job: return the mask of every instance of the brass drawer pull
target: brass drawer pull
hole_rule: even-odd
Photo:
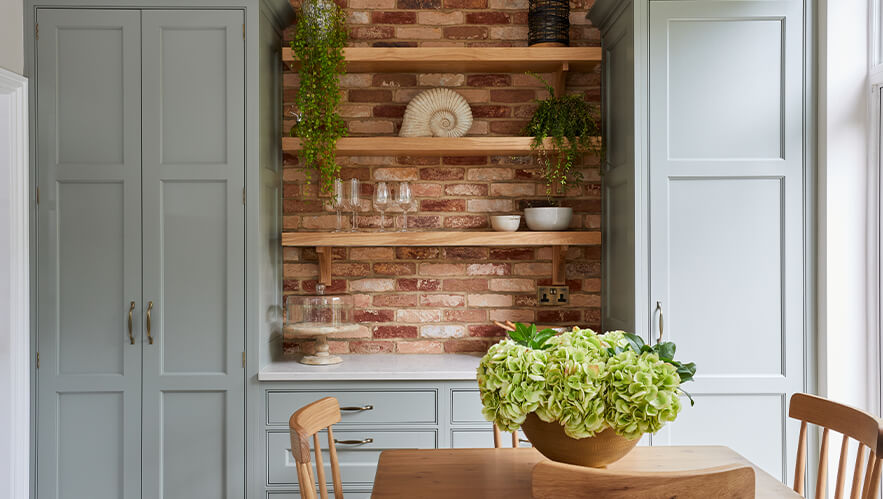
[[[361,440],[342,440],[334,439],[334,444],[352,445],[369,444],[374,442],[374,439],[369,437]]]
[[[342,411],[360,411],[358,412],[373,410],[375,406],[371,405],[365,405],[363,406],[354,406],[340,407],[341,412]]]
[[[150,301],[148,307],[146,314],[146,325],[147,333],[149,344],[153,344],[154,340],[151,334],[151,313],[153,306],[153,301]]]
[[[135,344],[133,333],[133,313],[135,306],[135,302],[131,300],[130,307],[128,313],[128,336],[130,340],[130,344]]]

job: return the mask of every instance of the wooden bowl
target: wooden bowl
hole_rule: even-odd
[[[522,430],[535,449],[550,460],[588,467],[601,468],[622,458],[636,446],[640,439],[629,440],[615,433],[612,428],[608,428],[592,437],[581,439],[573,439],[565,434],[563,426],[556,422],[550,423],[544,422],[537,417],[535,413],[527,414],[526,419],[522,425]]]

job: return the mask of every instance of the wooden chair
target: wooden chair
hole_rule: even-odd
[[[501,431],[495,423],[493,426],[494,436],[494,448],[502,448],[502,440]],[[519,448],[519,439],[518,432],[516,431],[511,433],[511,438],[512,448]]]
[[[342,486],[333,433],[331,426],[341,421],[339,402],[334,397],[326,397],[301,408],[290,416],[289,424],[290,428],[291,450],[297,464],[297,471],[301,497],[305,499],[316,499],[316,486],[311,466],[309,438],[312,437],[315,449],[316,473],[322,499],[328,499],[328,494],[320,444],[318,436],[319,431],[327,428],[329,450],[334,493],[335,499],[343,499]]]
[[[675,497],[679,499],[753,499],[755,495],[755,474],[752,467],[742,464],[736,464],[705,469],[676,472],[616,472],[543,460],[534,467],[532,474],[532,494],[535,499],[584,499],[594,498],[617,499],[669,499]]]
[[[835,499],[843,498],[848,456],[847,456],[850,437],[858,442],[850,496],[850,499],[866,499],[875,498],[880,483],[881,469],[881,457],[883,457],[883,427],[880,420],[869,413],[819,397],[807,394],[797,393],[790,398],[789,416],[801,422],[793,489],[804,496],[807,438],[807,424],[811,423],[823,428],[815,498],[820,499],[825,498],[827,473],[827,457],[829,434],[831,430],[843,435],[836,482]],[[862,478],[865,462],[864,457],[865,449],[870,449],[865,474]]]

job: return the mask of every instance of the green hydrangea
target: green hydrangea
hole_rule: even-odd
[[[691,379],[696,367],[691,364],[681,364],[669,358],[662,358],[659,352],[674,355],[674,344],[667,344],[653,348],[646,346],[635,336],[618,330],[599,335],[589,329],[577,329],[552,337],[534,328],[520,327],[513,337],[520,341],[506,339],[492,346],[479,364],[477,376],[485,418],[507,431],[518,430],[528,413],[535,412],[542,421],[560,423],[568,436],[579,439],[589,437],[609,427],[626,438],[635,439],[648,432],[656,432],[667,422],[675,420],[680,410],[680,383]]]

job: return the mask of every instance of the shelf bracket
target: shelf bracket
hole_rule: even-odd
[[[329,287],[332,283],[331,266],[332,268],[332,248],[327,246],[315,247],[319,258],[319,282]]]
[[[566,284],[566,270],[565,266],[566,262],[566,254],[568,246],[564,245],[552,247],[552,284],[557,286]]]
[[[564,95],[566,87],[566,77],[569,70],[569,64],[565,62],[561,64],[560,68],[555,72],[554,81],[553,87],[555,92],[555,97],[561,97]]]

